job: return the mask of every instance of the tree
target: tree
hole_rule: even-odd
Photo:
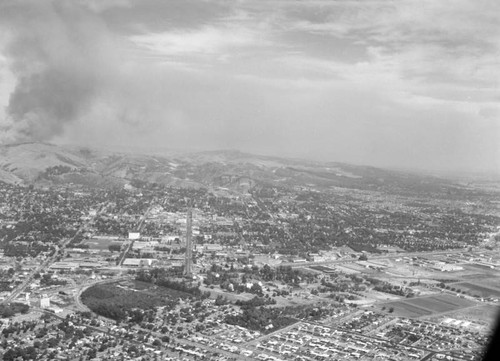
[[[255,283],[251,286],[250,291],[250,292],[258,295],[263,295],[263,292],[261,286],[257,283]]]
[[[37,360],[37,352],[35,348],[36,347],[30,346],[29,345],[26,349],[26,355],[27,359]]]
[[[112,252],[120,252],[121,250],[121,245],[119,244],[110,244],[108,247],[109,251]]]
[[[17,356],[15,351],[11,348],[5,352],[3,356],[3,360],[8,361],[14,361]]]
[[[224,305],[228,303],[227,299],[221,295],[218,295],[215,301],[215,305],[220,306]]]
[[[127,350],[129,354],[137,354],[139,353],[139,349],[135,345],[131,345],[128,349],[129,350]]]

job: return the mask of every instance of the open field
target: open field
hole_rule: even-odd
[[[475,284],[467,282],[460,282],[462,283],[458,283],[454,284],[455,287],[464,290],[468,291],[470,294],[475,295],[479,295],[479,296],[484,298],[491,297],[500,298],[500,290],[487,287],[484,286],[480,284]]]
[[[411,278],[432,279],[437,277],[440,278],[444,273],[437,271],[415,266],[407,263],[398,262],[394,262],[386,268],[385,273],[390,277],[407,278]]]
[[[500,289],[500,277],[494,277],[488,276],[483,278],[482,278],[478,281],[480,282],[475,282],[478,279],[474,279],[474,282],[488,288],[499,289]]]
[[[463,264],[463,268],[473,271],[477,272],[481,272],[482,274],[493,275],[498,276],[499,274],[498,270],[490,268],[490,267],[485,265],[474,263]]]
[[[106,317],[115,319],[119,319],[124,317],[123,311],[136,308],[145,309],[149,309],[167,304],[174,299],[192,297],[189,294],[168,288],[158,287],[147,283],[136,281],[127,281],[107,284],[99,284],[92,286],[83,292],[81,296],[82,302],[92,310],[97,313]]]
[[[486,270],[494,270],[494,268],[491,268],[493,267],[488,265],[475,263],[470,265],[471,266],[475,268]]]
[[[167,298],[189,298],[193,297],[191,294],[184,292],[165,287],[159,286],[145,282],[134,280],[129,281],[124,281],[119,283],[119,285],[128,289],[132,291],[144,294],[149,295],[157,296]]]
[[[478,273],[474,273],[472,274],[468,274],[461,276],[462,280],[466,279],[468,280],[472,280],[477,281],[475,280],[480,280],[481,283],[485,283],[484,280],[492,278],[491,277],[491,275],[482,273],[476,274]],[[498,283],[500,287],[500,280],[499,278],[495,278],[496,282],[498,282]]]
[[[164,300],[159,296],[151,295],[125,288],[118,284],[108,284],[104,285],[96,285],[91,287],[83,292],[81,298],[83,303],[95,312],[104,316],[112,318],[122,318],[123,310],[130,310],[134,308],[149,309],[162,304]],[[109,309],[112,309],[116,313],[108,312]]]
[[[436,318],[432,318],[431,321],[439,322],[447,318],[451,318],[459,320],[469,321],[475,324],[485,325],[489,326],[493,326],[495,322],[500,314],[500,307],[491,305],[479,305],[475,307],[471,307],[454,312],[443,315],[436,316]]]
[[[447,312],[453,310],[471,306],[475,304],[474,302],[460,298],[445,294],[440,295],[432,296],[429,297],[417,298],[407,300],[406,302],[415,306],[427,309],[435,313]]]
[[[454,313],[455,318],[459,318],[468,320],[485,322],[492,323],[496,320],[500,313],[500,309],[498,306],[488,305],[483,305],[481,306],[467,309],[460,312]]]
[[[384,306],[389,309],[394,307],[394,315],[410,318],[416,318],[432,314],[432,312],[430,311],[402,301],[394,301],[396,302],[385,303]]]
[[[369,299],[376,300],[399,300],[403,298],[400,296],[382,292],[372,290],[363,294]]]
[[[416,317],[427,316],[436,313],[448,312],[464,308],[469,307],[475,304],[474,302],[449,295],[442,294],[444,295],[437,295],[419,298],[408,299],[386,303],[383,305],[387,308],[394,307],[394,314],[406,317]]]
[[[355,274],[362,273],[359,271],[354,269],[339,265],[338,267],[337,265],[337,269],[342,272],[348,274]]]
[[[313,265],[315,266],[311,266],[308,268],[315,270],[326,273],[330,273],[335,272],[337,271],[333,268],[321,265]]]
[[[372,269],[370,269],[363,266],[357,263],[353,263],[355,262],[351,263],[343,264],[342,267],[345,268],[352,270],[356,272],[367,273],[372,273],[375,271]]]
[[[122,243],[115,240],[102,239],[94,238],[96,239],[91,239],[83,241],[82,244],[88,245],[90,249],[107,250],[108,250],[108,248],[111,244],[115,244],[122,245]]]

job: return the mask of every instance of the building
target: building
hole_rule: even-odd
[[[199,251],[205,253],[214,253],[223,251],[224,247],[220,244],[202,244],[197,247],[197,251]]]
[[[48,309],[50,306],[50,298],[45,294],[43,294],[40,299],[40,308],[44,309]]]
[[[56,262],[50,266],[50,269],[53,270],[59,270],[61,271],[66,270],[73,271],[78,268],[79,268],[79,264],[78,264],[74,262],[69,262],[59,261],[61,262]]]
[[[128,239],[131,240],[136,240],[140,239],[140,232],[134,231],[129,231],[128,235]]]
[[[103,264],[96,262],[85,261],[80,263],[79,262],[79,267],[83,269],[93,269],[98,268],[103,266]]]
[[[145,259],[133,258],[128,258],[124,260],[123,265],[123,266],[128,267],[149,267],[153,265],[153,263],[157,262],[157,260],[148,258],[149,259],[143,258]]]

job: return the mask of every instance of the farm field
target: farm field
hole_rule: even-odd
[[[480,284],[475,284],[467,282],[460,282],[462,283],[457,283],[453,285],[463,290],[467,290],[470,294],[477,295],[478,295],[485,298],[492,297],[500,298],[500,290],[487,287]]]
[[[496,277],[486,276],[486,277],[479,279],[474,279],[474,283],[477,284],[479,284],[485,287],[495,289],[499,289],[500,291],[500,277]],[[477,282],[475,281],[478,280]]]

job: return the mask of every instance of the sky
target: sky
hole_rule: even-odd
[[[132,148],[163,148],[198,151],[202,150],[235,149],[251,153],[381,166],[450,171],[500,172],[500,3],[496,0],[212,0],[72,0],[1,0],[0,5],[0,143],[36,141],[93,146],[118,146]]]

